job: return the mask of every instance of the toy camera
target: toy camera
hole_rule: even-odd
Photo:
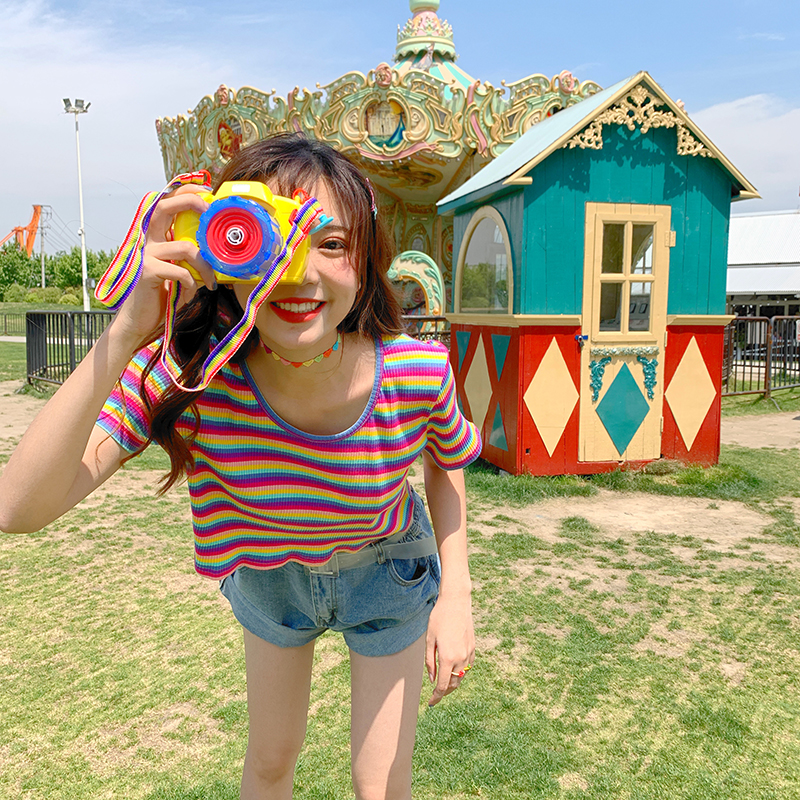
[[[293,213],[299,209],[305,197],[299,197],[300,201],[276,195],[264,184],[259,182],[236,181],[223,183],[215,193],[201,193],[200,197],[211,204],[202,215],[189,211],[178,213],[173,225],[174,240],[186,240],[196,243],[202,256],[213,268],[218,283],[257,282],[265,275],[280,252],[291,230]],[[301,283],[305,272],[305,264],[309,248],[308,239],[304,239],[298,246],[281,282],[290,283]],[[199,280],[198,272],[188,262],[180,262]]]

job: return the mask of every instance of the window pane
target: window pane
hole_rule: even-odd
[[[508,313],[508,273],[507,254],[502,232],[497,224],[491,218],[484,218],[478,224],[472,234],[469,242],[462,275],[460,309],[465,312],[488,313]]]
[[[621,274],[623,270],[624,238],[625,224],[603,223],[602,272]]]
[[[652,282],[632,282],[629,309],[629,331],[650,331],[651,296]]]
[[[600,318],[599,331],[621,331],[621,307],[622,287],[622,283],[601,283],[600,308]]]
[[[652,225],[633,225],[633,245],[632,249],[633,255],[632,263],[633,263],[632,274],[652,274],[653,242],[653,235],[654,229]]]

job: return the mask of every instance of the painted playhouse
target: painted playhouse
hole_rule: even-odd
[[[728,230],[731,201],[759,196],[748,181],[644,71],[556,113],[529,129],[518,141],[438,204],[440,214],[453,216],[455,267],[451,321],[451,353],[462,409],[482,429],[485,459],[512,474],[588,474],[665,458],[708,465],[718,460],[723,328],[731,318],[725,315]]]

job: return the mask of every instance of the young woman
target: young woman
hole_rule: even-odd
[[[155,440],[169,453],[172,465],[162,490],[187,475],[192,504],[197,572],[218,580],[244,630],[250,731],[241,788],[241,798],[291,798],[294,768],[305,734],[314,641],[326,628],[341,631],[350,650],[352,683],[351,755],[353,784],[357,798],[411,798],[411,758],[424,665],[434,686],[430,705],[457,688],[474,659],[462,468],[479,454],[477,430],[459,412],[446,350],[402,336],[398,306],[386,276],[391,254],[368,181],[343,155],[303,136],[283,135],[252,145],[233,157],[217,181],[264,181],[274,193],[290,197],[298,188],[317,198],[332,222],[313,233],[302,284],[279,284],[259,310],[253,334],[201,394],[182,391],[169,380],[159,358],[167,344],[186,385],[196,385],[204,359],[241,316],[252,284],[219,285],[194,245],[170,237],[175,214],[208,208],[194,187],[182,187],[158,203],[147,231],[141,278],[103,336],[30,427],[0,478],[0,529],[10,532],[36,531],[67,511],[115,472],[125,460]],[[188,301],[179,311],[171,344],[160,338],[171,281],[179,282]],[[408,482],[408,471],[419,454],[423,456],[426,493],[435,539],[423,506]],[[204,282],[200,285],[179,262],[190,262]]]

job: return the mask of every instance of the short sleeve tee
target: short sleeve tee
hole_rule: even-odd
[[[277,568],[290,561],[311,565],[325,563],[336,550],[355,552],[373,541],[405,531],[412,521],[413,503],[407,478],[412,464],[424,450],[441,469],[462,469],[480,455],[481,443],[477,428],[463,416],[457,402],[455,382],[445,347],[400,336],[375,340],[376,364],[372,393],[359,419],[349,429],[333,435],[312,435],[290,425],[276,414],[258,389],[246,365],[226,364],[198,399],[199,423],[190,449],[196,463],[188,478],[195,542],[195,565],[198,573],[219,580],[242,566],[261,569]],[[149,438],[148,418],[141,397],[141,375],[154,350],[154,344],[135,355],[102,411],[97,423],[130,453],[139,449]],[[170,379],[157,364],[146,380],[144,390],[154,399],[166,388]],[[187,410],[177,422],[178,433],[188,437],[195,428],[195,417]]]

